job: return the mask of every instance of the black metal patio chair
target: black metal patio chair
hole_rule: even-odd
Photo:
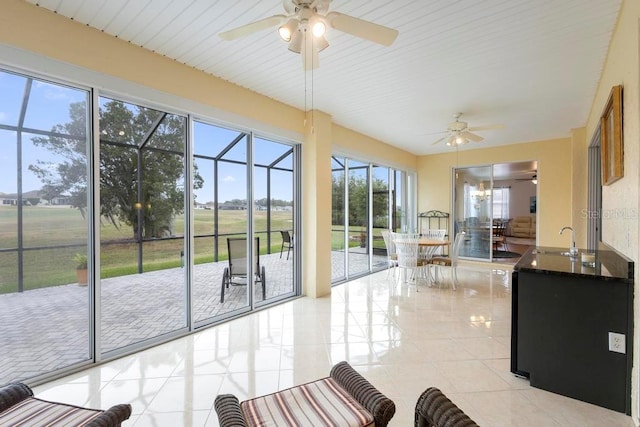
[[[240,238],[227,238],[228,258],[229,265],[224,269],[222,281],[221,298],[221,303],[224,303],[224,299],[225,289],[228,289],[230,285],[246,285],[248,281],[247,278],[248,273],[247,268],[247,240],[244,236]],[[264,266],[260,266],[259,249],[259,237],[255,237],[253,250],[254,272],[254,283],[260,283],[262,287],[262,292],[263,300],[266,299],[266,275]],[[233,280],[243,280],[239,282]]]
[[[288,252],[287,253],[287,261],[289,258],[290,252],[293,248],[293,244],[290,232],[286,230],[282,230],[280,231],[282,238],[282,244],[281,249],[280,258],[282,258],[282,254],[284,249],[287,248]]]

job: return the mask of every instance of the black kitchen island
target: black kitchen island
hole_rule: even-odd
[[[557,393],[631,415],[630,399],[633,338],[633,262],[612,250],[596,251],[595,264],[583,265],[581,255],[570,257],[566,249],[546,247],[530,248],[513,269],[512,287],[511,373],[530,379],[531,386]]]

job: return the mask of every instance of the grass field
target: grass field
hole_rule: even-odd
[[[24,290],[76,282],[74,257],[76,253],[87,253],[87,220],[74,208],[25,206],[23,213],[23,284]],[[105,221],[100,227],[101,241],[101,278],[137,273],[138,269],[138,246],[133,240],[133,228],[123,225],[119,228]],[[0,206],[0,293],[16,292],[18,288],[18,253],[14,250],[18,245],[17,207]],[[176,217],[173,229],[175,239],[146,241],[143,245],[143,271],[150,271],[181,266],[181,252],[184,247],[184,217]],[[202,235],[214,233],[214,210],[195,209],[194,214],[194,229],[196,236],[194,246],[195,264],[214,261],[214,237],[196,237]],[[246,231],[247,218],[246,211],[233,211],[219,210],[218,231],[220,235],[218,243],[219,260],[227,260],[226,234],[236,234],[241,237]],[[289,230],[293,228],[292,213],[287,211],[272,211],[271,219],[271,252],[279,251],[282,242],[279,230]],[[261,253],[268,253],[266,232],[267,224],[267,211],[255,211],[254,229],[260,238]],[[49,246],[59,246],[54,249],[29,249]]]
[[[67,207],[53,207],[25,206],[23,213],[23,286],[24,290],[72,283],[76,282],[74,255],[78,253],[87,253],[87,242],[88,230],[87,221],[78,210]],[[138,246],[135,242],[133,228],[126,226],[116,227],[105,220],[100,226],[101,248],[101,277],[106,278],[138,273]],[[18,288],[19,266],[18,253],[14,250],[18,245],[17,207],[0,206],[0,293],[16,292]],[[174,238],[144,241],[142,270],[146,272],[181,266],[181,252],[184,247],[184,217],[176,217],[173,226]],[[267,211],[256,211],[254,217],[254,229],[260,238],[260,254],[279,252],[282,242],[279,230],[293,230],[292,212],[287,211],[273,211],[271,215],[271,251],[267,247]],[[214,210],[195,209],[194,214],[194,264],[214,261],[214,237],[197,237],[214,234]],[[226,235],[243,236],[246,231],[247,211],[220,210],[218,220],[218,261],[227,260]],[[344,250],[344,227],[334,226],[332,230],[332,250]],[[349,232],[349,247],[360,246],[361,227],[353,227]],[[379,230],[374,230],[374,248],[384,248],[384,243],[380,237]]]

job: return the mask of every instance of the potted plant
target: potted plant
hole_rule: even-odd
[[[74,261],[76,262],[76,269],[77,281],[79,285],[86,285],[88,276],[87,270],[88,268],[88,258],[86,254],[76,253],[74,257]]]
[[[360,234],[360,239],[359,237],[360,243],[360,247],[362,248],[366,248],[367,246],[367,234],[364,228],[362,228]]]

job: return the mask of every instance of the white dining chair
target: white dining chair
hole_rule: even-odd
[[[381,234],[383,238],[386,250],[388,266],[388,272],[387,277],[389,277],[389,273],[393,272],[395,278],[395,271],[398,261],[395,244],[393,238],[393,233],[387,229],[381,230]]]
[[[455,237],[450,257],[432,257],[428,262],[427,270],[426,274],[430,282],[432,268],[439,269],[446,267],[450,269],[451,285],[454,291],[457,287],[458,280],[457,275],[457,267],[460,248],[465,240],[465,232],[461,231]],[[436,269],[434,282],[437,282],[438,273]]]
[[[446,237],[447,233],[447,229],[430,229],[423,232],[422,236],[429,239],[444,241]],[[443,255],[443,246],[432,248],[429,252],[428,258],[434,256],[438,256]]]
[[[427,264],[427,261],[419,256],[419,235],[411,233],[412,234],[396,234],[394,240],[398,261],[398,267],[400,270],[399,281],[401,277],[405,282],[414,281],[417,283],[421,272],[424,272],[424,268]],[[423,273],[422,277],[426,277]]]

